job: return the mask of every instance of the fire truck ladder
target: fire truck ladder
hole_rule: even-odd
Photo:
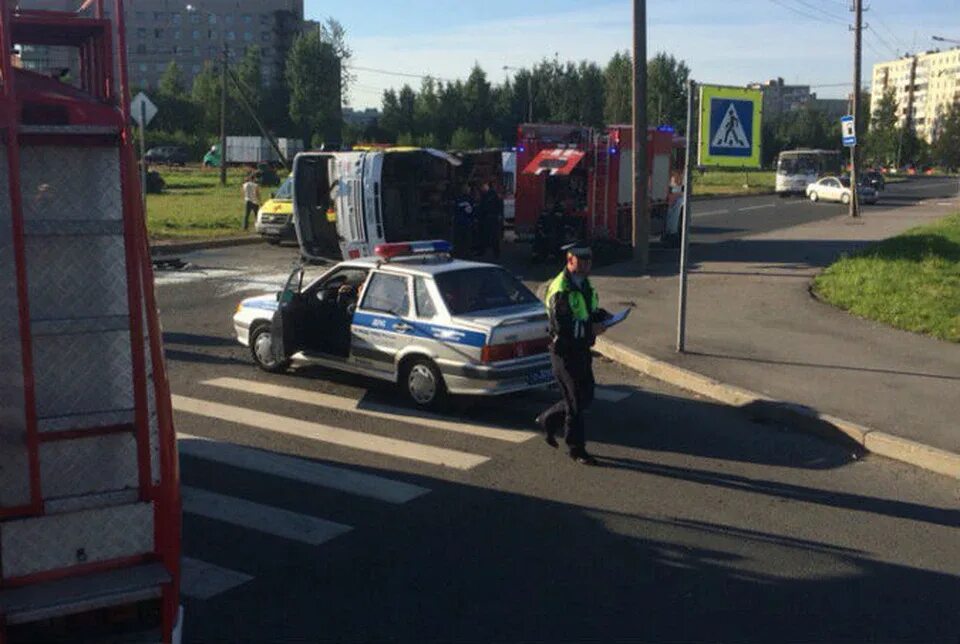
[[[104,0],[90,0],[82,6],[95,14],[18,9],[8,0],[0,0],[0,289],[0,401],[0,643],[24,638],[24,631],[70,615],[116,610],[145,603],[158,607],[161,639],[170,641],[179,605],[180,508],[174,433],[134,154],[130,136],[122,0],[114,0],[115,23],[105,16]],[[51,47],[63,52],[70,73],[24,69],[8,55],[14,45]]]
[[[594,153],[593,166],[591,217],[591,236],[603,235],[601,231],[606,231],[606,223],[608,216],[608,204],[610,161],[610,136],[602,133],[595,135],[593,142],[593,149]]]

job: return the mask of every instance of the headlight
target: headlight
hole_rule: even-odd
[[[240,313],[243,309],[243,304],[242,302],[238,304],[236,308],[236,313]]]

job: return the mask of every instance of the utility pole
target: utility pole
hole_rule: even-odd
[[[220,146],[221,150],[220,165],[220,185],[225,187],[227,173],[226,169],[227,163],[226,128],[227,83],[227,74],[228,52],[226,43],[221,26],[221,94],[220,117]]]
[[[851,147],[851,196],[849,206],[849,216],[855,218],[860,217],[858,187],[859,171],[858,162],[860,141],[861,121],[860,115],[862,63],[862,17],[863,11],[862,0],[854,0],[855,24],[854,78],[853,111],[855,130],[857,137],[856,144]]]
[[[641,268],[645,270],[649,262],[650,214],[648,199],[647,165],[647,78],[646,25],[646,0],[634,0],[633,7],[633,98],[633,144],[632,161],[633,165],[632,208],[632,243],[634,259],[639,261]]]

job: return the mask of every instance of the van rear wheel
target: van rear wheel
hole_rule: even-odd
[[[402,385],[407,396],[416,406],[426,409],[437,409],[443,406],[447,396],[446,386],[442,374],[433,362],[427,358],[417,357],[407,362],[401,374],[400,384]]]

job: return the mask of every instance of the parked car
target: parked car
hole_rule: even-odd
[[[304,284],[303,268],[295,270],[282,291],[242,300],[233,319],[238,341],[249,349],[256,365],[269,372],[284,372],[291,362],[308,363],[397,383],[415,405],[426,408],[440,405],[446,394],[492,396],[545,387],[554,382],[550,364],[547,318],[543,303],[513,275],[498,265],[457,260],[449,256],[453,246],[444,241],[378,244],[377,256],[340,262],[316,280]]]
[[[173,146],[163,146],[149,149],[144,156],[147,163],[184,166],[188,160],[188,155],[187,150],[181,147]]]
[[[812,202],[823,201],[829,201],[849,204],[852,196],[849,178],[845,177],[825,177],[809,185],[806,191],[807,196]],[[861,183],[858,189],[858,196],[861,204],[875,204],[878,200],[878,193],[872,186]]]

